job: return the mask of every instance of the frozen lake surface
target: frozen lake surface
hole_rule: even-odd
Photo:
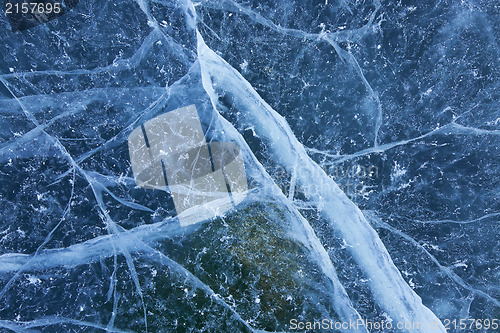
[[[500,324],[500,6],[494,1],[348,1],[117,0],[113,1],[72,0],[62,13],[28,25],[5,15],[0,16],[0,332],[284,332],[320,323],[309,332],[497,332]],[[468,321],[461,330],[460,319]]]

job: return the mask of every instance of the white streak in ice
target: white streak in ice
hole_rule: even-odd
[[[282,164],[290,173],[294,172],[295,163],[297,158],[301,167],[297,172],[297,182],[309,200],[321,203],[321,213],[334,229],[338,231],[349,245],[352,256],[370,280],[370,286],[375,299],[382,309],[388,313],[392,319],[401,322],[423,322],[423,328],[418,333],[426,332],[433,333],[446,331],[439,320],[422,302],[404,280],[392,261],[385,247],[358,207],[352,203],[336,184],[307,154],[304,148],[295,137],[285,119],[270,107],[241,75],[214,52],[206,46],[198,33],[198,54],[205,86],[210,85],[215,92],[232,100],[235,106],[241,112],[235,113],[240,126],[254,125],[258,137],[264,140],[272,154],[270,158]],[[436,322],[440,328],[430,329],[430,322]],[[212,102],[217,105],[217,98]],[[417,333],[416,330],[408,331]]]

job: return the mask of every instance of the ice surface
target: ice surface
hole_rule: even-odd
[[[291,320],[347,322],[352,321],[423,323],[404,332],[442,332],[450,320],[500,318],[500,150],[499,7],[492,1],[426,1],[413,4],[385,1],[188,1],[151,0],[100,2],[80,0],[71,10],[49,22],[14,33],[6,16],[0,17],[0,207],[0,332],[168,332],[177,331],[214,332],[291,331]],[[400,332],[360,326],[355,329],[333,329],[329,331]]]

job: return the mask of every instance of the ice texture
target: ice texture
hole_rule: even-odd
[[[445,332],[452,320],[500,318],[500,70],[500,9],[494,1],[427,1],[410,4],[391,1],[318,1],[146,0],[80,1],[60,18],[14,33],[6,16],[0,17],[0,218],[0,332],[279,332],[293,330],[292,322],[391,323],[393,328],[359,325],[328,330],[351,332]],[[190,133],[175,119],[189,117]],[[209,165],[210,156],[218,156],[219,165]],[[468,327],[461,332],[477,332]]]

